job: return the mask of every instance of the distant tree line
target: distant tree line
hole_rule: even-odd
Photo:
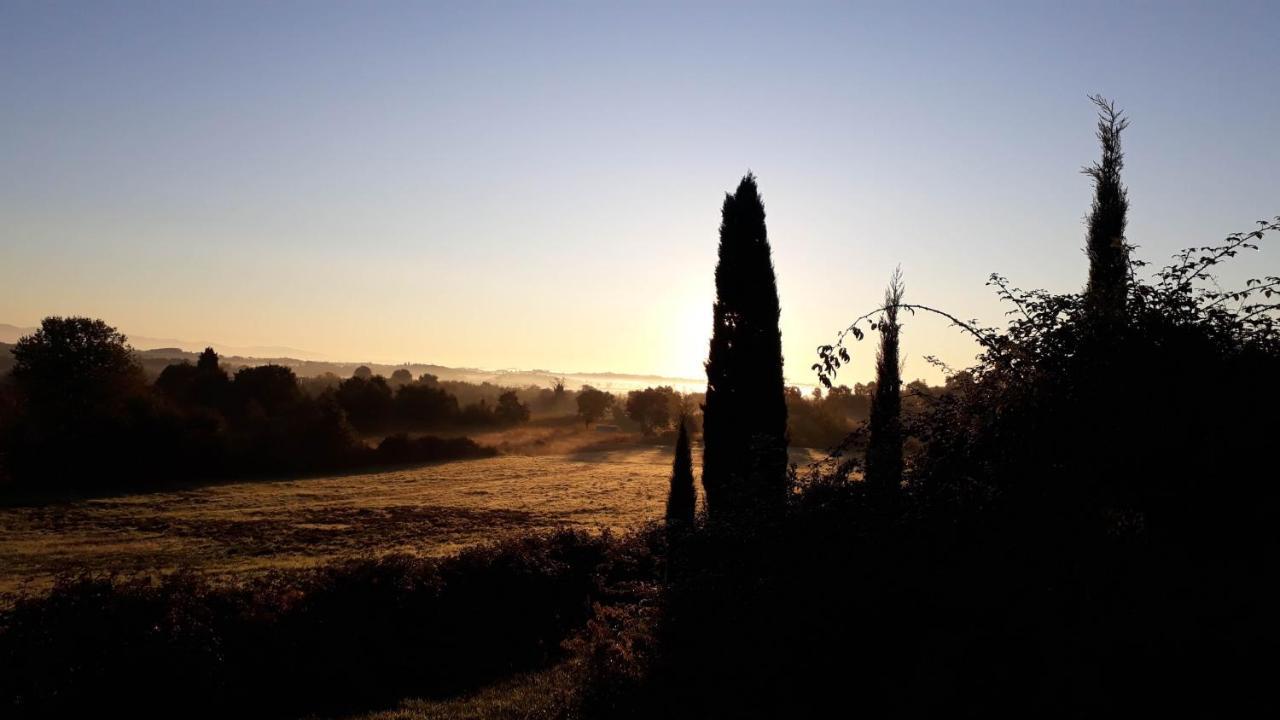
[[[395,412],[428,427],[439,414],[471,418],[485,424],[523,421],[528,411],[510,398],[492,407],[458,411],[452,398],[441,391],[407,385],[393,399],[382,378],[354,378],[316,396],[307,394],[291,369],[277,365],[239,368],[233,376],[225,371],[213,349],[206,349],[195,363],[170,364],[150,385],[123,335],[99,319],[49,317],[34,334],[21,339],[12,350],[15,364],[0,391],[0,473],[21,486],[39,489],[83,489],[166,484],[196,478],[308,472],[394,463],[431,461],[493,454],[465,438],[391,436],[373,448],[359,438],[351,419],[373,428]]]
[[[500,390],[494,402],[482,397],[462,406],[455,394],[440,384],[434,376],[424,375],[414,381],[405,370],[397,370],[389,380],[362,367],[351,377],[319,392],[319,398],[332,398],[346,413],[353,426],[363,433],[385,432],[390,429],[413,430],[459,427],[478,428],[508,426],[528,421],[531,415],[530,406],[521,402],[515,390],[507,389]]]

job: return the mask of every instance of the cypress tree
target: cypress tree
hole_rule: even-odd
[[[1121,133],[1128,125],[1128,121],[1112,102],[1098,96],[1089,97],[1099,109],[1096,135],[1102,147],[1102,159],[1082,171],[1093,179],[1095,193],[1090,214],[1087,220],[1088,228],[1086,251],[1090,264],[1088,281],[1085,293],[1085,306],[1095,328],[1105,334],[1123,319],[1128,281],[1128,248],[1125,241],[1128,203],[1127,191],[1121,182],[1120,173],[1123,167],[1123,154],[1121,150]]]
[[[901,371],[899,341],[901,327],[898,323],[899,308],[905,290],[900,269],[895,269],[885,293],[884,314],[878,324],[880,339],[876,365],[876,387],[872,397],[869,422],[870,436],[866,459],[866,480],[868,487],[878,491],[894,491],[900,488],[903,469],[903,434],[901,422]]]
[[[713,309],[713,328],[706,370],[708,383],[704,408],[704,450],[703,479],[709,513],[752,511],[770,512],[781,507],[786,498],[787,426],[779,320],[780,309],[762,202],[754,176],[748,172],[734,193],[724,197],[718,261],[715,274],[717,296]]]
[[[1134,479],[1131,446],[1122,427],[1126,411],[1124,381],[1139,369],[1131,366],[1123,342],[1129,274],[1128,248],[1125,241],[1128,204],[1127,190],[1120,181],[1123,164],[1120,135],[1129,123],[1113,103],[1099,96],[1089,97],[1098,108],[1097,137],[1101,146],[1101,159],[1082,171],[1093,180],[1094,195],[1087,225],[1086,253],[1089,260],[1089,274],[1084,296],[1084,317],[1081,349],[1075,358],[1073,408],[1079,412],[1076,422],[1085,429],[1081,439],[1090,450],[1081,478],[1054,490],[1069,494],[1056,502],[1059,506],[1076,505],[1084,507],[1103,498],[1129,497]]]
[[[696,509],[696,493],[694,482],[691,451],[686,419],[683,415],[679,421],[679,429],[672,470],[666,513],[666,520],[668,527],[689,527],[693,525]]]

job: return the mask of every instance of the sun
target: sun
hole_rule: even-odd
[[[663,371],[678,377],[699,380],[703,377],[703,363],[707,357],[708,347],[712,325],[712,299],[698,297],[683,300],[674,307],[671,326],[675,331],[669,341],[668,370]]]

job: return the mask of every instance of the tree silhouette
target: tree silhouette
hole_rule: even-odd
[[[1120,172],[1123,167],[1123,154],[1121,148],[1121,133],[1128,125],[1128,121],[1112,102],[1096,95],[1089,97],[1098,108],[1097,137],[1102,147],[1102,155],[1099,161],[1082,171],[1093,179],[1095,192],[1088,223],[1086,253],[1089,259],[1089,273],[1085,296],[1086,309],[1099,332],[1113,331],[1123,317],[1127,291],[1129,268],[1128,249],[1125,237],[1128,203],[1127,189],[1121,183]]]
[[[584,385],[577,395],[576,401],[578,409],[578,417],[583,421],[585,426],[601,418],[614,403],[615,399],[612,394],[597,389],[588,385]]]
[[[696,500],[690,443],[687,426],[687,417],[682,415],[678,420],[679,428],[673,463],[666,513],[666,520],[668,527],[689,527],[693,524],[696,507]]]
[[[625,408],[628,417],[640,425],[642,432],[645,436],[653,436],[657,430],[665,430],[671,421],[672,409],[679,401],[673,388],[669,386],[660,386],[631,391],[628,393]]]
[[[745,175],[734,194],[726,196],[722,209],[718,265],[715,273],[717,297],[713,309],[713,329],[706,369],[708,383],[704,411],[704,453],[703,476],[709,512],[777,509],[786,500],[787,414],[784,395],[778,297],[762,202],[753,174]]]
[[[383,428],[391,416],[394,407],[393,390],[381,375],[366,379],[357,374],[350,378],[341,382],[336,391],[336,398],[352,424],[358,429],[367,432]]]
[[[119,398],[133,390],[142,382],[142,374],[124,335],[102,321],[83,317],[47,317],[32,335],[22,337],[11,350],[15,360],[12,376],[31,408],[39,412],[62,415],[70,420],[76,413],[100,409],[110,400]]]
[[[234,376],[233,389],[239,401],[244,407],[255,406],[265,412],[267,416],[273,416],[292,410],[303,398],[294,371],[288,367],[272,364],[262,366],[241,368]]]
[[[510,424],[516,424],[527,421],[530,417],[530,411],[528,407],[519,401],[516,391],[510,390],[499,395],[494,411],[496,419],[499,423]]]
[[[219,369],[219,357],[212,347],[208,347],[199,355],[196,365],[197,369],[206,372],[215,371]]]
[[[903,434],[901,420],[901,365],[899,343],[901,325],[897,321],[905,288],[900,269],[895,269],[885,293],[883,318],[876,324],[880,335],[880,343],[877,355],[875,390],[872,396],[869,424],[869,444],[866,457],[866,481],[871,488],[890,491],[899,489],[902,480],[903,458]]]

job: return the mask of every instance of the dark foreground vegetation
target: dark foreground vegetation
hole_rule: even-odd
[[[45,597],[23,600],[0,616],[0,696],[6,717],[287,717],[385,706],[406,695],[447,695],[465,691],[515,672],[541,667],[563,656],[562,646],[602,607],[653,596],[658,561],[641,535],[625,543],[612,537],[565,532],[469,550],[442,562],[400,556],[334,565],[311,572],[273,575],[238,587],[212,586],[196,575],[180,573],[155,582],[88,575],[64,580]]]
[[[990,282],[1012,311],[1005,328],[991,328],[912,300],[902,276],[894,273],[884,302],[819,351],[818,376],[829,388],[862,337],[877,336],[877,378],[864,422],[832,461],[803,469],[781,467],[790,409],[782,382],[777,298],[760,194],[751,175],[724,202],[708,392],[703,410],[705,512],[691,517],[692,464],[686,430],[679,432],[667,526],[621,540],[564,535],[475,552],[439,564],[397,560],[325,570],[301,583],[215,591],[185,576],[155,586],[79,580],[5,612],[0,629],[2,699],[17,716],[57,716],[122,710],[139,717],[197,705],[246,715],[340,710],[406,695],[458,691],[484,679],[561,660],[574,667],[572,699],[542,714],[569,717],[1063,716],[1270,716],[1277,710],[1272,677],[1280,636],[1271,587],[1280,552],[1280,489],[1272,478],[1280,376],[1279,277],[1263,277],[1223,290],[1210,273],[1280,229],[1280,218],[1181,255],[1152,273],[1135,257],[1125,235],[1129,197],[1121,181],[1123,117],[1099,99],[1102,159],[1086,170],[1096,188],[1085,243],[1091,274],[1083,293],[1024,292],[997,275]],[[983,347],[976,366],[954,373],[942,392],[902,392],[899,343],[913,314],[940,313]],[[1192,382],[1200,393],[1168,392]]]
[[[835,344],[821,348],[815,369],[827,384],[850,358],[852,340],[878,335],[877,387],[865,429],[866,452],[793,474],[787,499],[776,497],[773,470],[755,463],[716,480],[743,489],[728,503],[709,493],[706,521],[697,532],[673,534],[668,589],[653,659],[641,679],[605,685],[621,692],[603,714],[613,717],[824,717],[864,712],[876,716],[1146,716],[1162,713],[1220,716],[1277,704],[1268,676],[1280,638],[1280,625],[1269,605],[1280,540],[1275,530],[1280,490],[1271,478],[1280,387],[1279,277],[1252,279],[1239,289],[1222,289],[1210,273],[1280,228],[1280,217],[1212,246],[1190,249],[1153,273],[1133,256],[1125,235],[1127,200],[1119,138],[1127,123],[1110,103],[1099,100],[1102,159],[1086,170],[1096,189],[1086,240],[1091,279],[1082,294],[1021,291],[997,275],[990,282],[1012,311],[1005,329],[990,328],[911,301],[901,275],[894,273],[883,306],[854,322]],[[953,374],[946,392],[926,397],[921,413],[903,413],[898,347],[906,320],[916,313],[941,313],[984,348],[976,366]],[[755,450],[777,424],[775,406],[758,405],[730,419],[737,435],[725,448]],[[775,309],[745,307],[727,327],[771,339],[777,331]],[[721,268],[744,241],[762,242],[763,232],[738,238],[727,218],[721,234]],[[756,341],[749,362],[781,364],[770,343]],[[1190,381],[1206,389],[1189,397],[1167,391]],[[721,393],[739,392],[733,373],[723,373]],[[749,177],[736,196],[756,196]]]

